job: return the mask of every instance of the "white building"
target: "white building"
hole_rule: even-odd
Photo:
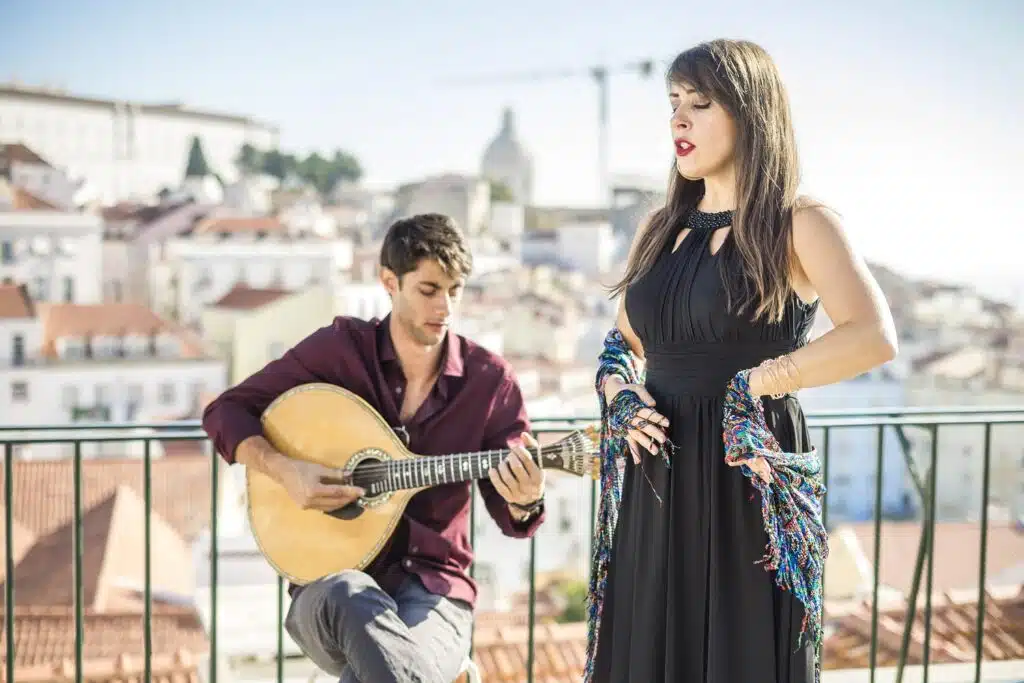
[[[238,284],[260,289],[281,289],[291,291],[317,285],[334,286],[352,266],[353,245],[348,239],[327,240],[314,236],[293,233],[276,218],[239,218],[216,216],[199,220],[189,236],[172,238],[151,247],[155,254],[151,257],[150,286],[154,311],[188,325],[197,325],[205,307],[221,298]]]
[[[490,213],[490,186],[487,180],[477,177],[449,174],[428,178],[422,181],[401,186],[397,189],[394,199],[394,219],[424,213],[440,213],[451,217],[467,237],[480,234],[486,227]]]
[[[614,235],[610,222],[586,222],[584,223],[569,223],[559,226],[556,232],[556,247],[559,260],[589,275],[599,275],[607,272],[611,269],[617,249],[618,242]]]
[[[391,310],[391,303],[390,298],[381,283],[377,281],[368,281],[364,282],[342,282],[335,286],[335,310],[338,315],[350,316],[365,320],[385,317]]]
[[[224,362],[211,356],[198,338],[154,315],[149,309],[133,304],[35,304],[24,286],[0,285],[0,423],[23,426],[91,421],[141,421],[179,418],[197,414],[203,396],[222,392],[227,382]],[[32,455],[41,455],[47,448],[32,447]]]
[[[101,260],[102,222],[99,216],[44,208],[45,203],[29,201],[34,197],[19,187],[0,188],[0,283],[16,284],[25,283],[33,299],[39,301],[57,301],[77,303],[98,303],[102,296],[102,265]]]
[[[4,177],[13,185],[23,189],[47,203],[61,210],[73,209],[89,198],[87,183],[81,180],[73,181],[64,170],[55,168],[33,151],[21,144],[0,144],[0,177]]]
[[[0,86],[0,142],[23,143],[37,152],[55,166],[66,170],[73,179],[86,179],[95,187],[101,201],[108,204],[124,198],[153,196],[164,187],[177,188],[181,182],[192,138],[198,136],[211,169],[229,182],[238,176],[234,161],[242,145],[248,143],[260,149],[269,149],[278,147],[278,128],[244,116],[197,110],[180,103],[142,103],[71,95],[62,91],[41,89],[8,84]]]

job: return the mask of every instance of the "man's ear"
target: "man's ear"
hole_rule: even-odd
[[[390,296],[397,294],[400,288],[400,278],[390,269],[385,267],[381,267],[379,277],[382,284],[389,295]]]

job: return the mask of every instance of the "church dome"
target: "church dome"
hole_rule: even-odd
[[[505,184],[513,193],[517,201],[527,203],[532,199],[532,159],[518,138],[516,127],[515,114],[511,108],[506,108],[503,112],[501,129],[488,145],[483,154],[481,165],[481,173],[485,178]]]

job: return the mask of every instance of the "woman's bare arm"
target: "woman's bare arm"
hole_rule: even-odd
[[[794,287],[799,295],[807,301],[817,296],[834,326],[832,330],[789,355],[802,388],[831,384],[855,377],[894,358],[898,349],[897,337],[891,312],[880,288],[861,257],[856,254],[835,214],[816,205],[793,212],[793,238],[796,261]],[[751,391],[759,395],[773,393],[777,389],[764,369],[756,369],[750,376]]]

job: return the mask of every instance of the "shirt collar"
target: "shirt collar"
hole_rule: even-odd
[[[443,366],[442,375],[452,377],[461,377],[464,373],[464,346],[460,337],[449,329],[446,335],[442,360]],[[391,315],[390,313],[378,323],[379,349],[381,362],[394,362],[398,360],[390,332],[390,323]]]

